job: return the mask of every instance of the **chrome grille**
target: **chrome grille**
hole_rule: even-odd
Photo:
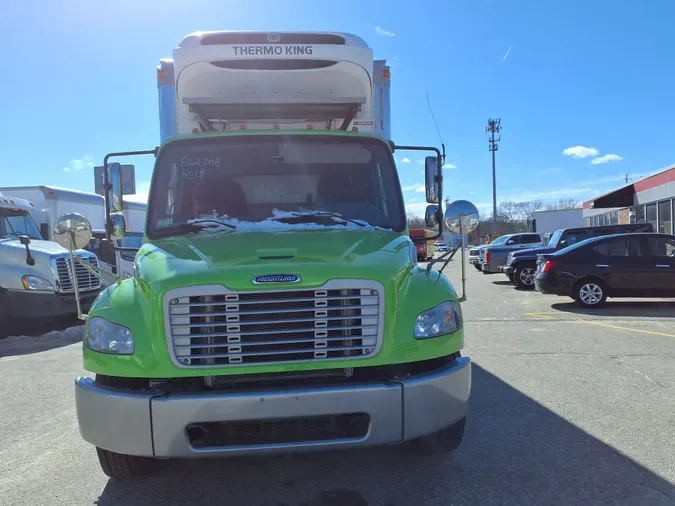
[[[59,287],[58,292],[74,292],[73,282],[72,281],[70,259],[69,257],[60,257],[55,260],[55,264]],[[76,272],[78,283],[78,291],[88,291],[100,288],[101,284],[100,280],[93,274],[87,270],[83,265],[76,264]],[[94,267],[98,267],[98,262],[95,256],[89,257],[79,257],[87,262]]]
[[[180,367],[210,367],[367,358],[376,355],[381,343],[383,300],[381,285],[371,282],[349,283],[339,280],[312,290],[296,289],[292,290],[229,292],[223,287],[195,287],[174,290],[166,295],[167,332],[173,361]]]

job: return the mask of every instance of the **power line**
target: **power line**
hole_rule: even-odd
[[[498,143],[501,139],[501,137],[495,138],[495,133],[501,133],[501,120],[489,118],[488,124],[485,128],[485,133],[490,133],[491,135],[489,139],[489,150],[492,154],[492,165],[493,187],[493,220],[497,221],[497,207],[496,184],[496,163],[495,154],[499,147]]]

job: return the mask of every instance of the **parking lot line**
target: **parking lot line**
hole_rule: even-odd
[[[549,315],[557,315],[560,313],[549,312],[551,313],[541,312],[529,312],[527,313],[523,313],[527,316],[530,316],[535,318],[542,319],[554,320],[559,318],[557,318]]]
[[[672,334],[654,331],[624,327],[605,323],[599,322],[590,321],[586,319],[576,319],[575,321],[591,325],[594,325],[609,328],[627,331],[646,334],[659,336],[663,336],[675,338],[675,334]]]

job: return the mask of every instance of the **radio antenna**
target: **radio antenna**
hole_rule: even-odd
[[[431,106],[429,94],[430,93],[426,92],[427,101],[429,110],[440,140],[442,148],[441,167],[445,162],[445,147],[440,130],[434,115],[433,110]]]

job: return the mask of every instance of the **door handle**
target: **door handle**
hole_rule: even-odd
[[[657,264],[656,267],[659,268],[669,268],[672,266],[665,264]]]
[[[610,266],[606,264],[596,264],[596,267],[601,268],[607,268]]]

